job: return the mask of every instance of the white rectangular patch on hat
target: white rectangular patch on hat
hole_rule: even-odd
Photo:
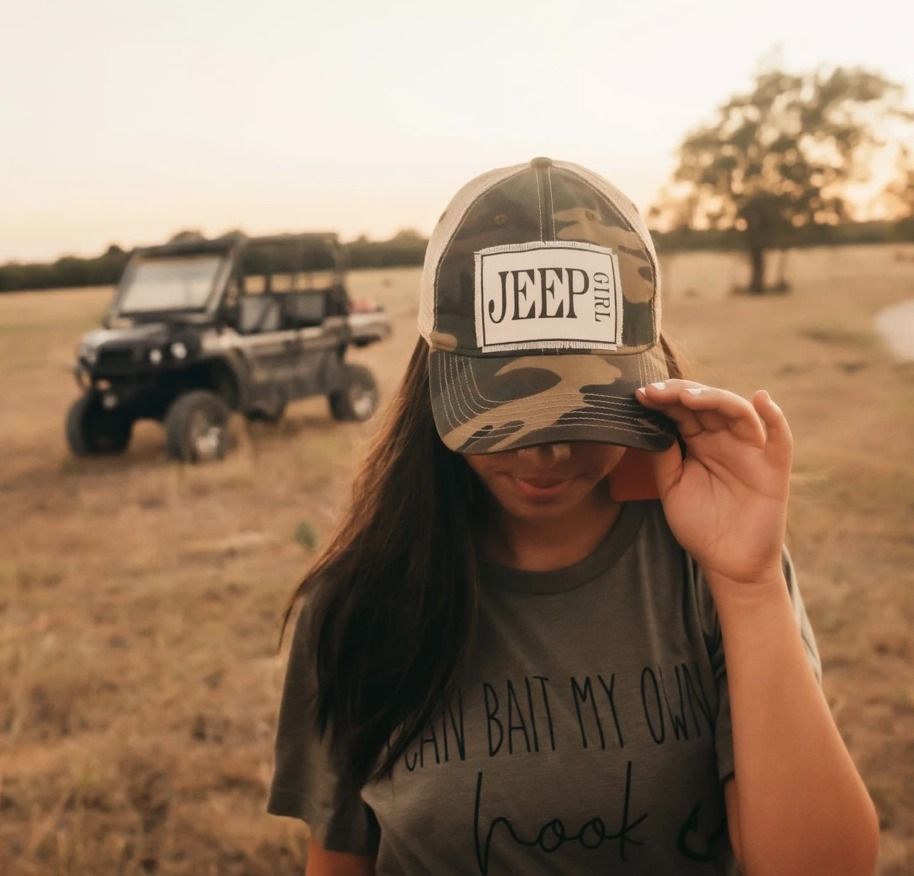
[[[550,348],[599,349],[616,350],[622,345],[623,317],[623,300],[617,252],[609,248],[575,241],[537,241],[489,248],[475,252],[475,324],[477,345],[482,352]]]

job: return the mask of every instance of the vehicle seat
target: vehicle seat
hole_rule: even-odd
[[[274,296],[267,294],[241,296],[239,304],[238,327],[239,332],[243,334],[261,332],[276,331],[280,330],[281,316],[280,303]]]
[[[328,314],[325,295],[318,292],[300,292],[296,293],[286,293],[283,297],[283,325],[290,328],[296,328],[321,325]]]
[[[325,293],[326,297],[328,315],[339,315],[344,316],[349,313],[351,309],[351,305],[348,294],[345,287],[340,284],[336,284]]]

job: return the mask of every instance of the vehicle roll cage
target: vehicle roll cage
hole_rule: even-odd
[[[218,238],[184,240],[134,249],[133,256],[145,257],[180,256],[202,254],[231,254],[235,251],[240,251],[240,267],[244,275],[298,271],[328,270],[342,273],[348,266],[345,252],[336,233],[307,233],[268,235],[250,237],[240,232],[234,232]]]
[[[204,309],[210,311],[214,301],[219,301],[226,286],[236,283],[239,292],[249,295],[253,291],[246,282],[247,278],[263,277],[263,292],[274,292],[272,278],[276,275],[289,275],[293,282],[292,291],[308,291],[308,285],[303,288],[297,285],[297,278],[301,275],[325,273],[331,276],[327,289],[342,289],[348,263],[345,250],[334,232],[316,232],[254,236],[250,237],[241,232],[233,232],[217,238],[207,239],[203,237],[177,240],[165,244],[135,248],[124,274],[124,278],[131,277],[133,264],[147,258],[188,257],[199,255],[222,255],[227,257],[229,266],[228,274],[221,273]],[[123,287],[118,290],[112,305],[111,315],[118,311],[123,294]],[[135,313],[137,318],[144,319],[144,311]],[[163,311],[155,311],[156,316],[162,315]],[[191,319],[197,309],[189,312]]]

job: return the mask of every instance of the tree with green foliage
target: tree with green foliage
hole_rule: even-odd
[[[874,71],[838,67],[794,76],[774,69],[759,74],[750,93],[735,95],[717,110],[713,121],[688,133],[679,148],[673,186],[680,192],[651,211],[655,219],[665,217],[670,225],[689,228],[736,229],[742,237],[751,262],[750,293],[765,291],[765,255],[770,248],[789,246],[793,232],[808,225],[833,225],[848,219],[847,185],[867,180],[873,158],[886,143],[882,136],[885,122],[891,118],[911,119],[913,115],[902,107],[903,88]]]

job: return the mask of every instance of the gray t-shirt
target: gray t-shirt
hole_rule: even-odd
[[[732,738],[723,644],[713,601],[697,567],[671,535],[659,502],[627,503],[607,537],[589,557],[563,570],[535,573],[491,565],[482,567],[479,627],[456,701],[412,745],[389,778],[354,790],[340,782],[315,731],[309,708],[313,672],[302,612],[296,625],[279,718],[275,772],[267,811],[302,818],[325,848],[375,856],[377,874],[485,874],[714,874],[734,872],[722,787],[733,772]],[[786,551],[785,571],[809,661],[818,678],[822,672],[814,640]]]

